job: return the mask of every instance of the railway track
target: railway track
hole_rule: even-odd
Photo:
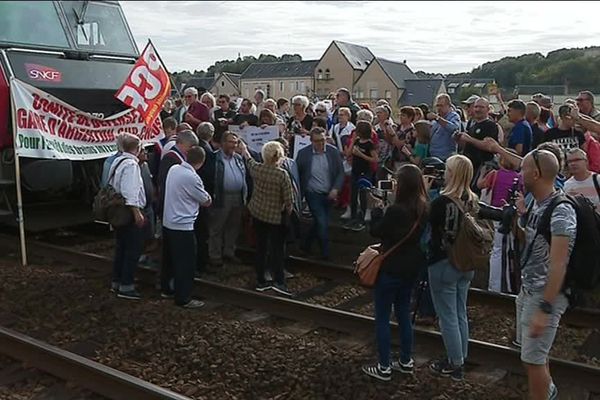
[[[364,315],[296,300],[272,296],[250,290],[227,286],[223,284],[202,279],[196,279],[195,295],[248,309],[256,309],[278,317],[300,321],[337,331],[360,335],[372,335],[374,328],[374,318]],[[561,359],[551,358],[551,366],[555,380],[560,384],[584,388],[591,393],[600,393],[600,368]],[[470,362],[487,366],[494,366],[518,374],[523,372],[518,350],[508,347],[475,340],[470,340]],[[67,248],[37,242],[29,244],[30,248],[34,248],[36,256],[44,256],[79,265],[84,265],[87,271],[110,271],[111,260],[107,257],[75,251]],[[420,347],[432,352],[442,353],[443,347],[440,333],[425,329],[415,328],[416,340]],[[143,281],[153,284],[155,280],[155,271],[141,268],[139,274]],[[345,280],[351,273],[347,270],[343,275]],[[326,274],[342,274],[342,270],[334,273],[330,271]],[[313,262],[312,267],[323,266]],[[392,329],[397,330],[396,324],[392,324]],[[6,247],[7,240],[0,243]],[[295,262],[304,261],[296,257]]]
[[[37,340],[25,335],[0,326],[0,354],[22,362],[29,367],[33,367],[44,372],[109,399],[122,400],[142,399],[147,400],[189,400],[189,398],[178,394],[78,355]]]

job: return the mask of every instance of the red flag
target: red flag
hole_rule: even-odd
[[[151,125],[158,116],[164,103],[170,94],[171,88],[169,76],[167,71],[156,51],[152,43],[150,41],[135,64],[125,82],[114,96],[128,106],[137,109],[143,117],[144,121],[147,126]]]

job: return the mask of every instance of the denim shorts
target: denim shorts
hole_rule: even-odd
[[[529,336],[530,323],[532,318],[539,309],[539,305],[543,297],[543,290],[533,291],[522,288],[516,300],[516,308],[517,340],[521,345],[521,361],[528,364],[535,365],[544,365],[548,362],[549,353],[552,347],[562,314],[564,313],[568,306],[568,299],[564,294],[560,293],[555,299],[553,305],[553,312],[549,317],[548,325],[541,336],[534,338]]]

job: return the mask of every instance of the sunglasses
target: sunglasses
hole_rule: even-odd
[[[574,159],[566,160],[566,163],[569,164],[576,162],[583,161],[587,161],[587,159],[583,158],[578,158]]]
[[[539,152],[538,150],[534,150],[532,153],[532,156],[534,160],[536,167],[541,178],[543,176],[540,165],[539,160]]]

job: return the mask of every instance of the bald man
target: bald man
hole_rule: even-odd
[[[519,198],[518,204],[521,223],[525,232],[525,248],[522,258],[522,287],[516,302],[516,341],[521,347],[521,359],[527,371],[531,400],[557,399],[558,391],[552,380],[549,370],[548,358],[561,317],[568,305],[568,300],[561,290],[571,252],[574,246],[577,227],[577,221],[575,211],[571,204],[563,203],[556,205],[556,201],[562,199],[563,191],[555,190],[554,183],[559,170],[559,163],[555,155],[545,150],[535,150],[526,155],[522,163],[522,172],[525,190],[532,193],[534,199],[529,211],[525,209],[523,197]],[[547,208],[552,209],[550,221],[550,242],[542,235],[537,234],[538,223]]]
[[[463,154],[471,160],[475,172],[477,172],[484,163],[493,159],[494,154],[488,151],[487,145],[483,142],[485,138],[491,138],[498,141],[498,125],[489,118],[489,101],[484,98],[477,98],[472,105],[473,121],[468,130],[467,135],[462,134],[458,137],[459,145],[464,139],[464,145]]]

